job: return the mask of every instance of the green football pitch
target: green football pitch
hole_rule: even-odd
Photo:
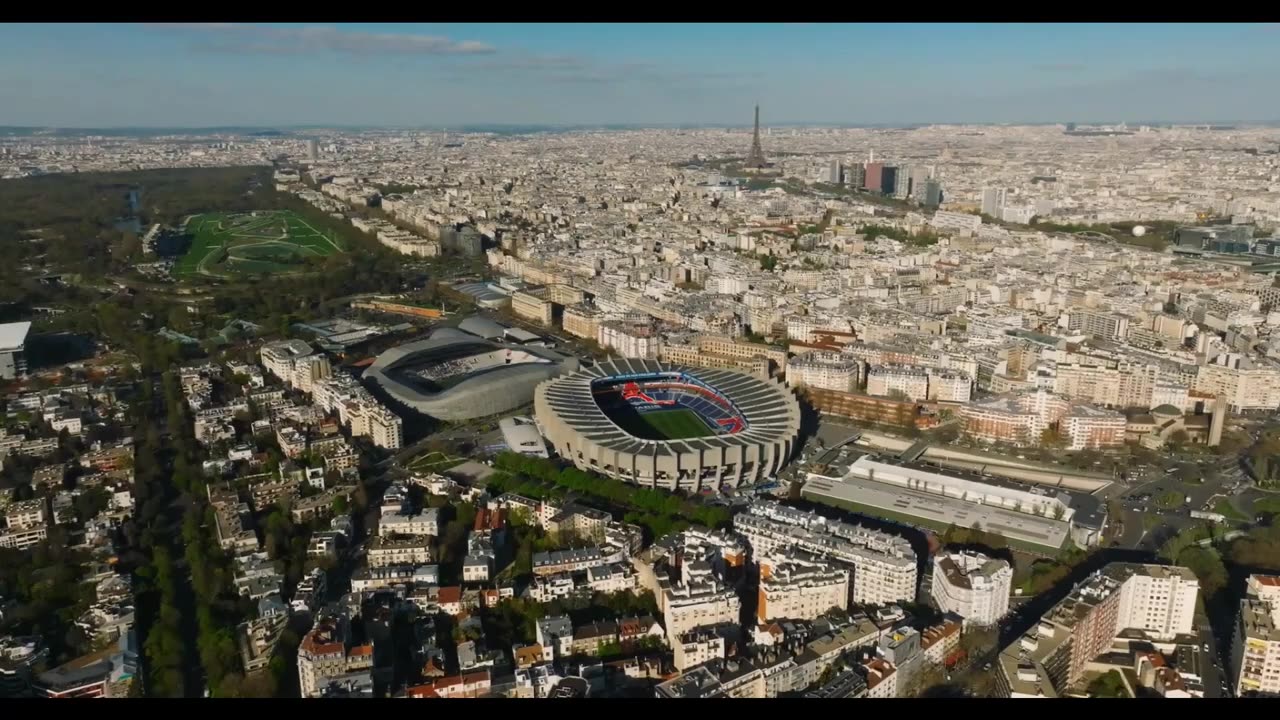
[[[189,251],[175,264],[174,275],[178,277],[202,276],[222,278],[242,277],[287,272],[297,269],[308,258],[321,257],[346,251],[343,241],[332,233],[319,230],[291,211],[269,211],[243,214],[209,213],[190,217],[185,230],[193,237]]]
[[[639,438],[655,440],[675,440],[710,436],[714,433],[708,426],[694,411],[683,408],[642,413],[631,411],[627,408],[615,415],[614,419],[622,429]]]

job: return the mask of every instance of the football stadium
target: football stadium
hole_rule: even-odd
[[[399,346],[382,353],[366,371],[364,377],[374,380],[395,400],[418,412],[447,421],[460,421],[510,412],[530,403],[539,382],[578,369],[577,360],[541,346],[520,346],[494,342],[451,328],[442,328],[434,332],[426,339]]]
[[[761,483],[787,464],[793,452],[802,426],[797,398],[778,380],[767,381],[729,370],[671,366],[654,360],[615,358],[540,383],[534,397],[535,417],[557,453],[580,468],[644,486],[693,492]]]

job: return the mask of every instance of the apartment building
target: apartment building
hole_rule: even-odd
[[[604,314],[595,309],[580,305],[574,305],[565,308],[561,318],[563,330],[572,336],[594,340],[598,337],[600,324]]]
[[[929,379],[928,373],[924,367],[896,365],[875,365],[868,369],[866,390],[868,395],[885,397],[890,396],[900,396],[910,400],[924,400],[928,397]]]
[[[973,383],[971,376],[962,373],[943,370],[929,369],[928,374],[928,383],[926,396],[928,400],[950,403],[964,403],[970,401]]]
[[[313,392],[316,381],[332,377],[332,368],[328,357],[320,354],[316,354],[295,358],[290,376],[286,379],[287,383],[296,389],[309,394]]]
[[[513,292],[511,296],[511,310],[516,316],[539,323],[545,326],[551,326],[553,319],[553,303],[545,297],[546,293],[545,288],[526,288],[525,290]]]
[[[668,642],[674,646],[680,635],[696,627],[739,622],[741,603],[736,592],[712,579],[705,581],[671,586],[664,590],[662,602]]]
[[[340,618],[327,618],[318,622],[303,639],[299,647],[297,659],[301,697],[306,698],[318,697],[330,678],[357,671],[371,669],[373,662],[373,644],[350,645],[345,620]]]
[[[965,434],[978,440],[1024,445],[1039,444],[1043,431],[1057,427],[1071,449],[1120,447],[1123,443],[1127,420],[1121,413],[1078,403],[1071,403],[1061,396],[1040,389],[1035,391],[999,397],[966,405],[959,411]]]
[[[1272,697],[1280,696],[1280,629],[1276,620],[1280,617],[1280,576],[1254,574],[1248,578],[1246,598],[1242,600],[1236,624],[1231,654],[1231,670],[1236,698],[1253,696]]]
[[[616,354],[626,358],[657,359],[661,346],[661,338],[650,324],[627,323],[616,321],[608,321],[600,324],[597,340],[600,346],[613,350]]]
[[[1274,410],[1280,406],[1280,370],[1273,367],[1254,365],[1248,358],[1232,353],[1225,353],[1216,357],[1208,364],[1200,366],[1194,382],[1194,391],[1224,398],[1231,412],[1258,410]]]
[[[938,210],[929,222],[940,231],[947,232],[953,232],[963,235],[971,235],[977,232],[982,225],[982,217],[973,214]]]
[[[1112,340],[1122,340],[1127,337],[1129,326],[1129,318],[1125,316],[1087,308],[1077,308],[1068,313],[1067,320],[1067,328],[1069,332]]]
[[[830,563],[815,555],[794,550],[783,550],[775,556],[761,558],[757,611],[757,618],[763,622],[774,618],[789,619],[815,619],[833,608],[847,609],[849,594],[849,572]]]
[[[882,658],[874,658],[864,662],[855,668],[863,677],[867,688],[866,697],[878,699],[896,698],[898,694],[898,681],[897,668],[890,662]]]
[[[672,345],[664,344],[660,351],[660,358],[667,363],[717,369],[729,369],[747,373],[759,378],[767,378],[786,365],[786,351],[773,346],[736,339],[725,336],[704,334],[695,337],[690,344]]]
[[[963,632],[962,625],[954,620],[947,620],[940,624],[926,628],[921,634],[921,646],[924,662],[934,665],[949,665],[957,659],[961,650],[960,642]]]
[[[1065,437],[1068,449],[1073,450],[1115,448],[1124,445],[1127,420],[1121,413],[1085,405],[1076,405],[1059,420],[1060,433]]]
[[[46,523],[45,502],[44,498],[35,498],[30,500],[12,502],[4,508],[4,516],[7,528],[11,530],[26,529]]]
[[[378,537],[397,536],[439,536],[439,508],[426,508],[419,513],[411,514],[396,512],[383,515],[378,522]]]
[[[786,383],[794,387],[799,386],[843,392],[851,392],[857,390],[861,382],[861,363],[856,359],[842,353],[829,351],[815,351],[800,355],[787,361],[786,366]]]
[[[366,552],[367,561],[369,568],[375,568],[399,565],[419,566],[432,561],[432,545],[425,535],[405,537],[393,537],[381,535],[369,541]]]
[[[259,353],[260,360],[264,368],[279,379],[290,385],[294,379],[294,368],[297,361],[312,354],[313,348],[305,341],[294,339],[266,343],[260,348]]]
[[[1008,562],[975,552],[941,553],[934,557],[931,595],[940,610],[946,613],[953,613],[963,617],[966,625],[987,626],[993,625],[1008,612],[1013,572]]]
[[[1036,627],[1004,648],[999,656],[996,677],[1001,695],[1008,697],[1058,697],[1081,680],[1095,659],[1110,649],[1117,635],[1124,630],[1143,630],[1152,640],[1167,641],[1178,635],[1192,633],[1198,581],[1189,569],[1175,566],[1112,563],[1080,584],[1065,598],[1047,612]]]
[[[403,445],[403,423],[402,419],[386,408],[378,405],[367,408],[368,428],[368,435],[375,446],[386,449],[393,450],[400,449]]]
[[[717,659],[726,658],[726,636],[737,631],[737,626],[731,624],[721,626],[696,628],[680,635],[672,646],[675,670],[683,673],[690,668]]]
[[[852,568],[850,601],[856,603],[886,604],[913,599],[916,594],[917,575],[916,556],[907,540],[899,536],[828,519],[771,502],[756,501],[734,517],[734,530],[746,538],[756,557],[769,557],[790,546],[828,559]]]
[[[1053,387],[1053,392],[1065,398],[1110,407],[1121,406],[1121,387],[1123,376],[1118,368],[1102,364],[1057,363]]]

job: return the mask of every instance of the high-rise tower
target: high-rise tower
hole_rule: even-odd
[[[764,168],[767,164],[762,149],[760,141],[759,124],[759,106],[755,105],[755,114],[753,138],[750,155],[747,161],[747,166],[753,168]]]

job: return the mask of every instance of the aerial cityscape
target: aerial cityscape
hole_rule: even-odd
[[[1274,26],[844,25],[319,26],[203,23],[95,26],[11,25],[0,31],[0,63],[23,68],[24,80],[0,77],[0,459],[0,698],[991,698],[1280,698],[1280,102],[1273,92]],[[932,38],[921,56],[883,74],[829,48],[861,46],[867,55]],[[1223,47],[1215,59],[1184,65],[1169,48],[1198,35]],[[730,63],[729,43],[769,37],[788,47]],[[917,83],[910,67],[958,58]]]

